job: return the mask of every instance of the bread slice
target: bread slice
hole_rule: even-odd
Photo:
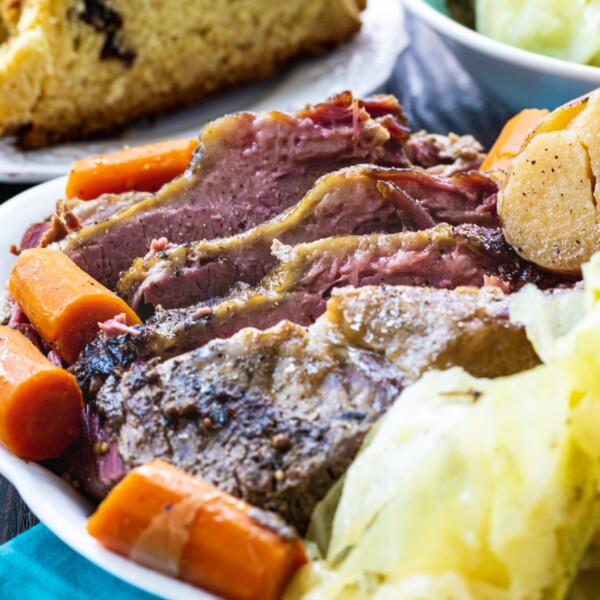
[[[347,39],[360,27],[360,13],[365,7],[365,0],[0,0],[0,135],[16,134],[22,146],[32,148],[67,140],[81,139],[95,133],[117,130],[136,118],[160,114],[169,109],[190,105],[222,89],[270,75],[284,62],[297,55],[319,53]]]

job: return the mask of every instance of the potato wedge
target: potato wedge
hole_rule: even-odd
[[[580,275],[582,264],[590,259],[595,252],[600,251],[600,217],[596,201],[600,198],[600,90],[561,107],[549,115],[533,130],[520,153],[514,160],[498,197],[498,210],[506,239],[521,256],[548,270],[570,276]]]
[[[589,94],[571,101],[551,112],[539,122],[537,126],[533,128],[529,135],[525,140],[524,147],[528,144],[535,135],[542,133],[547,133],[555,131],[560,131],[566,129],[572,122],[576,118],[587,108],[590,98]]]
[[[589,155],[591,171],[595,182],[595,186],[594,193],[597,200],[600,199],[600,97],[600,93],[596,93],[590,96],[586,109],[573,120],[569,127],[570,130],[576,132],[581,142],[585,147]]]

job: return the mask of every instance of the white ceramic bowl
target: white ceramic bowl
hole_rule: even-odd
[[[600,87],[600,68],[572,63],[519,49],[486,37],[458,23],[445,15],[439,7],[444,4],[443,0],[403,0],[405,8],[412,16],[439,35],[453,52],[466,70],[485,88],[514,111],[532,107],[552,109],[595,88]]]

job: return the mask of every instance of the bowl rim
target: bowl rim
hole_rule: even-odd
[[[524,67],[541,71],[557,76],[589,82],[597,82],[600,86],[600,67],[585,65],[543,55],[511,46],[483,35],[461,24],[440,12],[431,6],[424,0],[402,0],[405,8],[442,34],[475,51],[508,62]]]

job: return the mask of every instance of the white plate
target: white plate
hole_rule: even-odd
[[[0,140],[0,182],[25,183],[41,182],[68,173],[71,163],[75,160],[116,150],[127,144],[138,145],[167,139],[196,136],[203,124],[212,119],[237,110],[296,109],[307,103],[323,100],[334,93],[348,89],[358,96],[363,96],[379,89],[391,75],[397,55],[407,43],[403,25],[403,14],[400,0],[369,0],[367,10],[362,14],[363,26],[360,33],[351,41],[321,58],[302,61],[281,75],[219,96],[198,106],[161,117],[152,125],[138,125],[129,130],[124,136],[103,141],[65,144],[46,149],[31,151],[18,150],[13,139]]]
[[[101,568],[139,588],[168,599],[205,600],[215,600],[216,597],[184,583],[145,568],[105,549],[86,532],[87,517],[91,514],[92,506],[84,497],[61,479],[39,465],[17,459],[0,444],[0,473],[14,485],[25,502],[40,521],[64,542],[80,554]],[[5,224],[0,230],[0,282],[7,280],[13,260],[7,250],[11,244],[18,244],[24,231],[31,223],[42,220],[54,210],[56,200],[64,194],[66,178],[62,177],[32,188],[0,205],[0,223]]]

